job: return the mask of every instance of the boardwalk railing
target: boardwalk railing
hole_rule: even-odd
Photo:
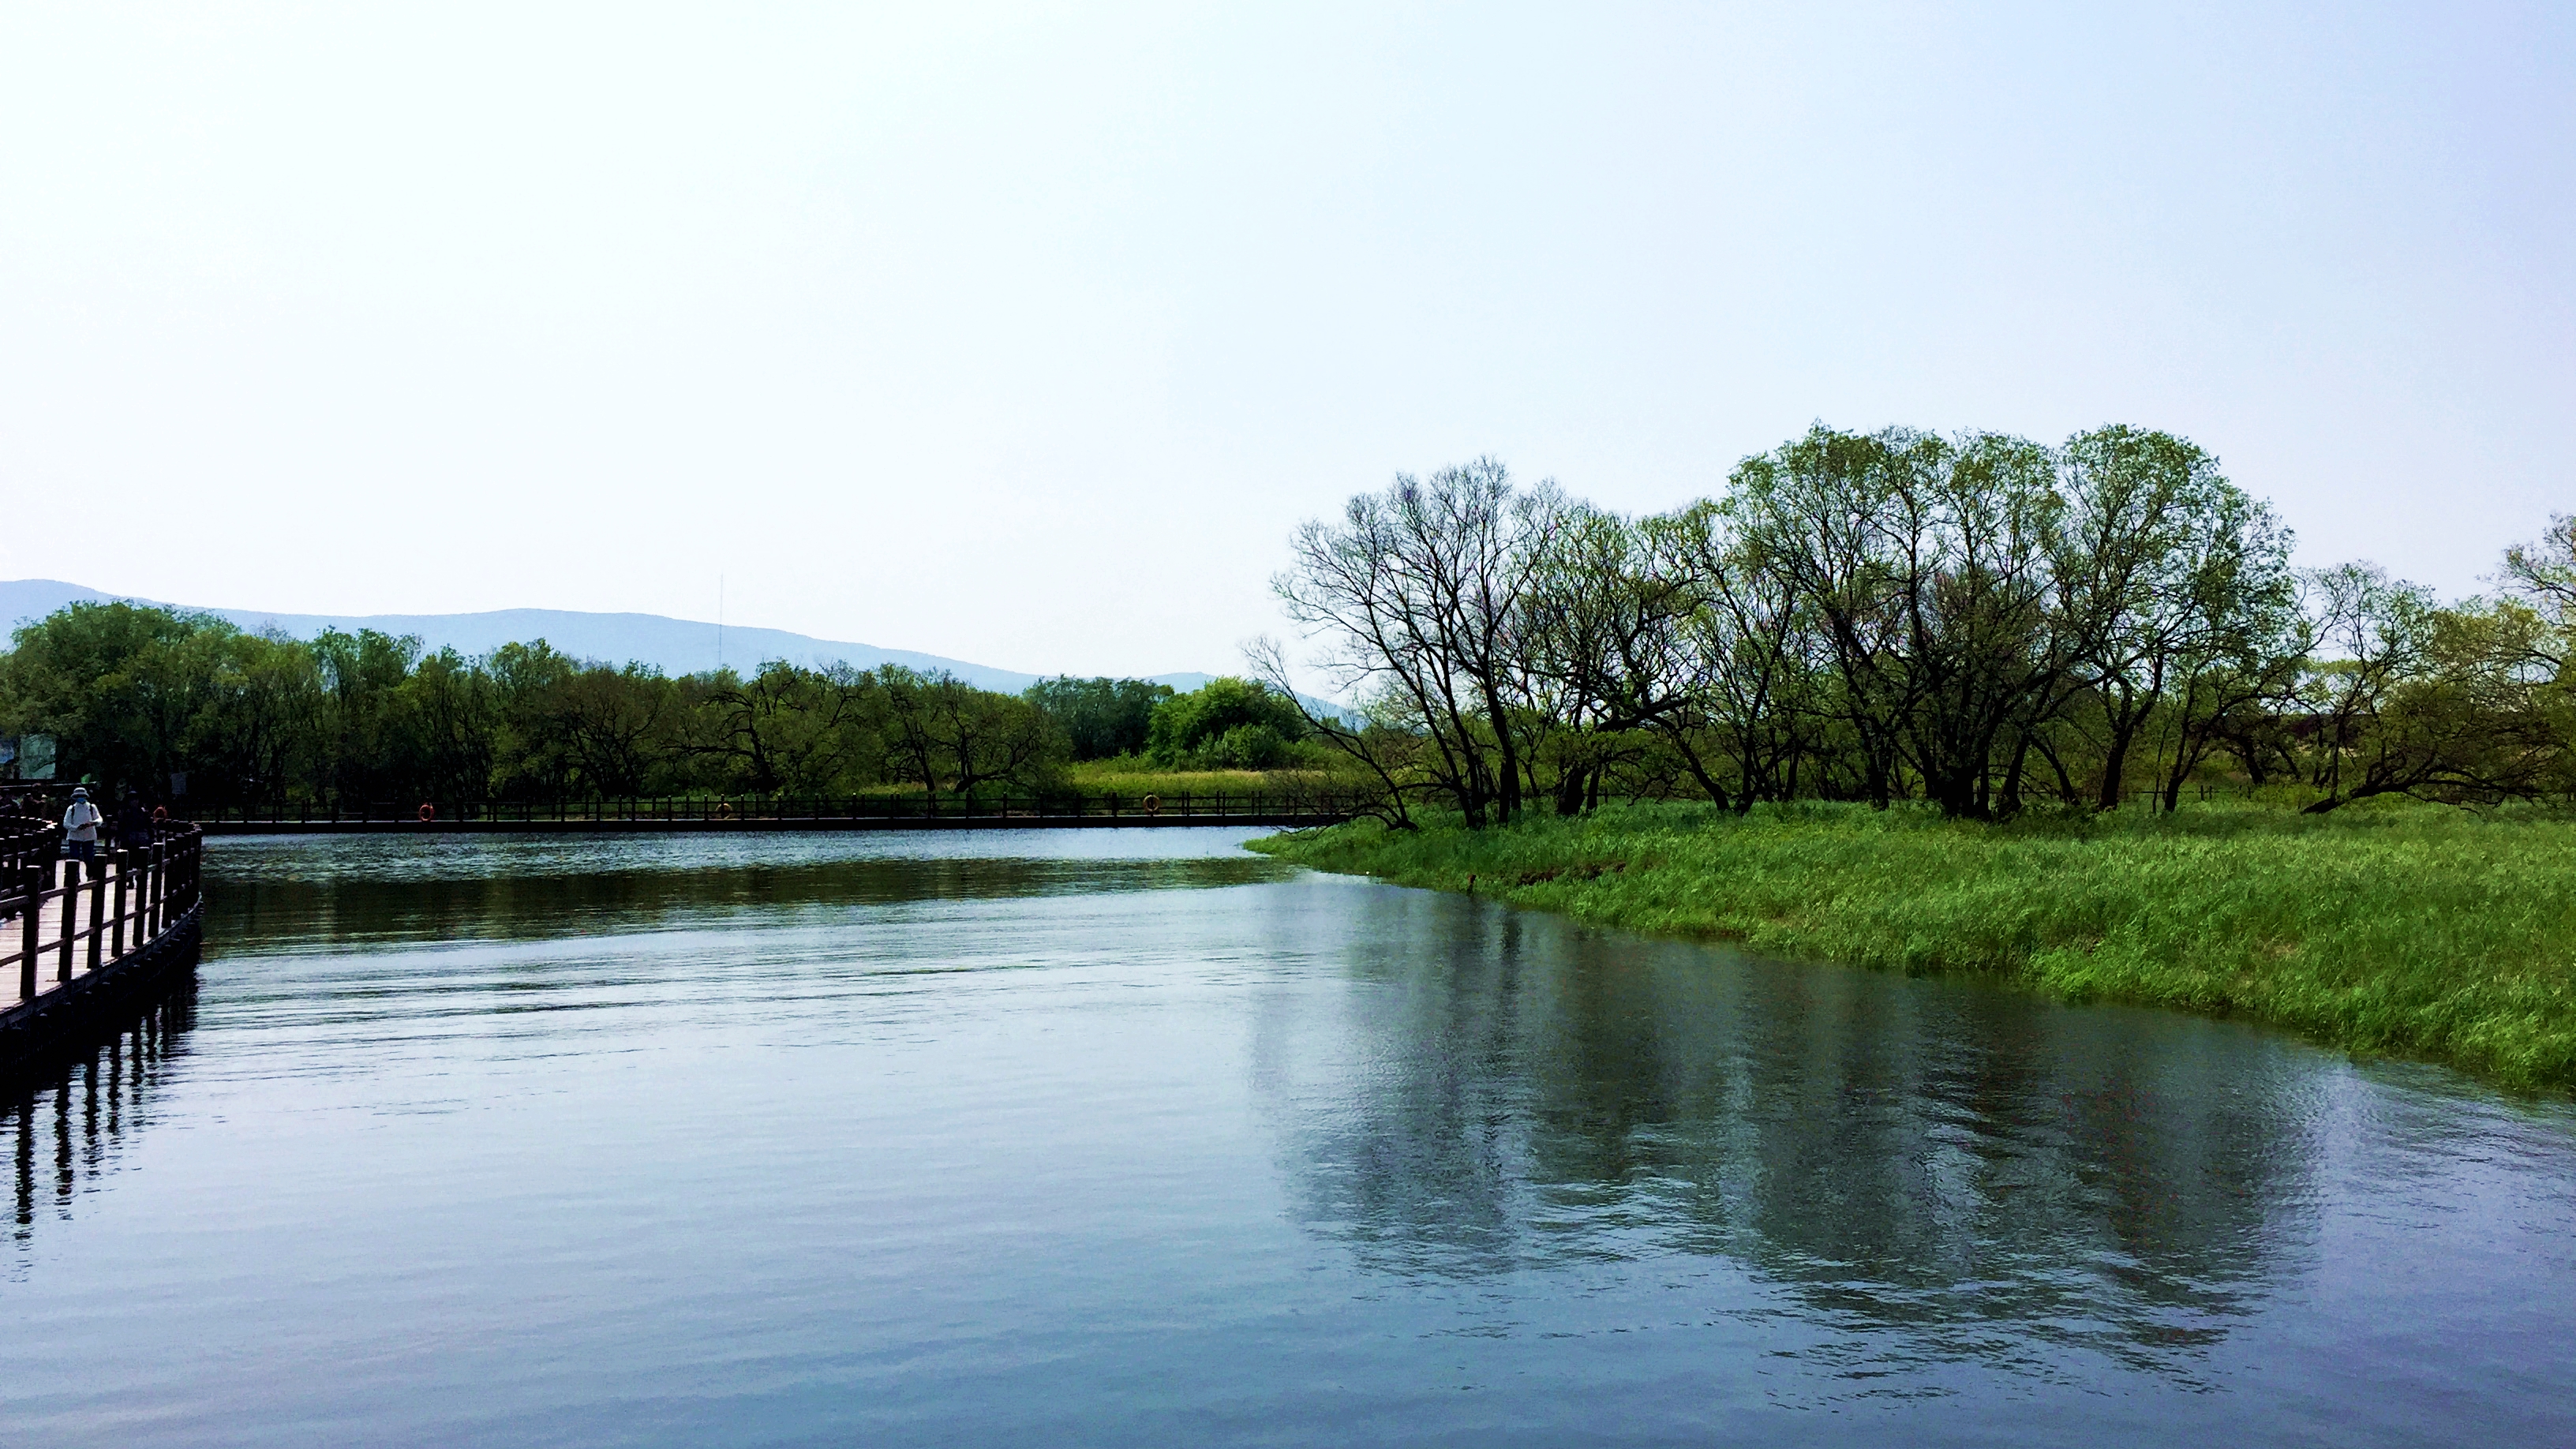
[[[1193,822],[1328,823],[1350,817],[1361,802],[1338,792],[1296,791],[1255,794],[1119,793],[971,797],[945,794],[682,797],[556,801],[392,802],[200,807],[195,822],[213,833],[342,829],[681,828],[718,828],[729,825],[832,827],[918,823],[1145,824]]]
[[[92,863],[62,857],[62,827],[40,819],[0,816],[0,1067],[22,1054],[49,1013],[149,960],[193,947],[198,932],[203,831],[191,824],[156,826],[150,845],[113,850],[103,841]]]

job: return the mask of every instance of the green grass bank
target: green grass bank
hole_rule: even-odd
[[[1913,972],[1995,975],[2069,1000],[2111,1000],[2259,1019],[2345,1049],[2437,1059],[2522,1090],[2576,1086],[2576,820],[2536,815],[2486,817],[2406,803],[2313,817],[2254,807],[2188,809],[2171,818],[2120,815],[1982,825],[1914,811],[1819,805],[1733,816],[1701,806],[1646,806],[1473,833],[1450,825],[1393,833],[1369,821],[1255,841],[1254,848],[1309,866],[1438,889],[1469,890],[1622,928],[1734,940],[1765,954]]]

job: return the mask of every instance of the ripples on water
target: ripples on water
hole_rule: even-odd
[[[2562,1104],[2506,1102],[2433,1069],[2356,1066],[2265,1032],[2152,1012],[2059,1007],[1988,988],[1773,963],[1277,866],[1212,831],[222,842],[211,864],[210,952],[195,991],[10,1109],[18,1224],[0,1300],[13,1344],[0,1393],[10,1443],[755,1443],[2576,1442],[2576,1123]]]

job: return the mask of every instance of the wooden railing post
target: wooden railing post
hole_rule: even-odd
[[[94,876],[90,884],[89,921],[89,936],[87,956],[87,970],[94,974],[101,968],[104,928],[102,917],[106,893],[106,878],[101,875]]]
[[[66,871],[66,879],[59,892],[61,906],[60,937],[58,944],[56,979],[58,984],[70,980],[74,948],[79,889],[76,876]]]
[[[19,995],[22,1001],[32,1000],[37,991],[38,959],[40,924],[44,897],[43,876],[29,877],[29,887],[23,899],[25,909],[22,921]]]
[[[120,958],[125,954],[126,918],[128,904],[128,880],[132,850],[118,852],[114,893],[113,954]]]

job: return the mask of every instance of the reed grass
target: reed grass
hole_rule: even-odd
[[[2161,818],[2129,814],[1984,825],[1915,812],[1815,804],[1732,816],[1700,806],[1644,806],[1473,833],[1450,825],[1396,833],[1367,822],[1270,838],[1255,847],[1311,867],[1448,890],[1468,889],[1622,928],[1735,940],[1760,953],[1921,973],[1972,972],[2005,978],[2063,998],[2149,1004],[2272,1022],[2346,1050],[2432,1058],[2522,1090],[2576,1086],[2576,820],[2536,814],[2488,816],[2404,803],[2314,817],[2258,807],[2204,807]]]
[[[1338,778],[1320,771],[1290,769],[1267,771],[1225,769],[1187,770],[1157,765],[1134,755],[1076,763],[1066,768],[1066,784],[1085,793],[1137,796],[1144,794],[1244,797],[1274,797],[1338,785]]]

